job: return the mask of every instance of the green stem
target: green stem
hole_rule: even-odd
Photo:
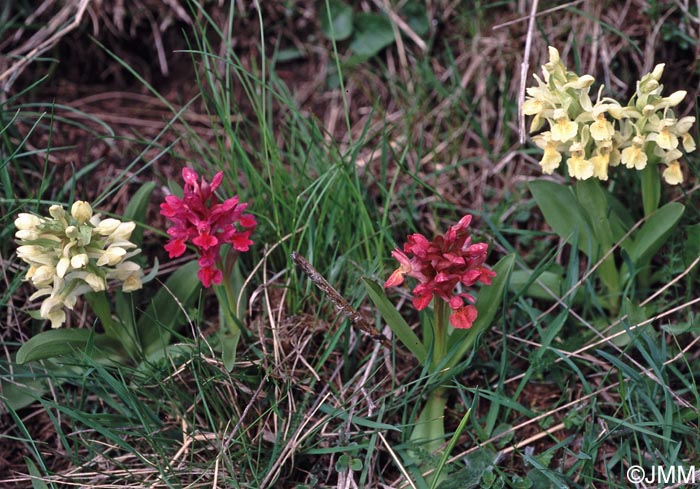
[[[660,200],[661,186],[660,178],[657,164],[652,164],[650,161],[641,173],[642,194],[644,213],[645,217],[648,217],[655,212],[658,208]]]
[[[447,399],[447,390],[443,387],[439,386],[431,392],[419,416],[410,438],[410,441],[418,445],[431,454],[442,456],[441,448],[445,438],[445,431],[444,422]],[[445,358],[447,351],[448,320],[450,311],[448,303],[440,298],[434,298],[433,349],[429,371],[433,374],[438,374],[439,369]],[[434,474],[427,477],[426,481],[429,486],[436,485],[439,481],[433,484]],[[435,465],[429,464],[430,469]],[[445,476],[437,475],[441,479]]]
[[[115,321],[112,316],[110,303],[104,291],[98,292],[91,292],[85,295],[90,306],[99,319],[107,336],[118,341],[128,355],[132,356],[136,351],[136,346],[134,342],[133,331],[127,331],[123,323]]]
[[[223,277],[222,286],[215,287],[215,289],[219,304],[219,312],[220,322],[226,325],[231,335],[222,335],[222,344],[223,362],[226,369],[230,372],[234,367],[236,356],[237,346],[242,334],[241,324],[237,314],[235,296],[232,285],[233,267],[232,263],[223,263],[220,258],[216,264],[223,272]]]
[[[599,270],[599,275],[602,281],[608,290],[608,307],[609,311],[614,318],[619,310],[621,297],[620,274],[615,263],[613,254],[610,254],[601,264]]]
[[[449,306],[447,302],[441,299],[436,297],[434,301],[433,344],[434,344],[431,365],[431,369],[432,373],[436,373],[439,366],[443,361],[446,355],[447,349],[447,334],[448,328]]]
[[[661,183],[657,164],[653,164],[650,161],[641,173],[642,193],[644,212],[645,218],[647,218],[658,210],[660,201]],[[643,267],[638,274],[638,282],[642,288],[647,288],[650,281],[650,271],[649,267]]]
[[[232,271],[233,265],[229,263],[224,263],[218,259],[217,266],[224,271],[224,275],[222,283],[222,287],[216,287],[216,291],[219,302],[220,315],[224,318],[226,325],[234,336],[240,336],[241,332],[236,306],[235,295],[232,286]],[[223,294],[220,292],[223,288]]]
[[[444,425],[445,411],[447,400],[446,389],[442,387],[438,387],[430,395],[423,409],[420,414],[411,436],[410,441],[414,443],[422,449],[426,450],[432,455],[442,456],[441,448],[445,438],[445,429]],[[433,474],[426,477],[427,486],[431,486],[433,482]],[[425,469],[434,467],[434,464],[426,464]]]

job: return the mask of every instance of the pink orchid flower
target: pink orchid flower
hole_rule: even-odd
[[[450,227],[445,235],[437,235],[432,242],[419,233],[410,235],[401,252],[397,247],[391,254],[401,264],[391,275],[385,284],[385,288],[401,285],[406,275],[415,278],[419,283],[413,290],[413,303],[418,311],[427,307],[435,296],[447,302],[452,310],[450,321],[453,327],[463,329],[470,328],[477,317],[477,311],[473,304],[474,298],[468,293],[454,291],[458,286],[471,287],[477,283],[490,284],[496,273],[483,266],[486,259],[488,245],[484,243],[471,244],[471,239],[468,228],[473,216],[465,215],[458,223]]]
[[[189,168],[183,168],[182,175],[185,182],[183,199],[173,195],[168,195],[160,207],[162,215],[170,219],[174,223],[167,231],[171,238],[165,246],[170,258],[181,256],[185,251],[187,242],[193,243],[200,253],[198,277],[205,287],[221,284],[223,279],[222,271],[217,267],[220,247],[228,242],[236,251],[247,251],[253,242],[249,238],[257,223],[254,217],[244,213],[248,203],[240,203],[237,195],[220,203],[214,192],[221,184],[224,172],[218,172],[209,184],[202,176],[201,182],[196,172]]]

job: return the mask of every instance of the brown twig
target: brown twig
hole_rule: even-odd
[[[358,328],[375,340],[381,342],[386,348],[391,348],[391,343],[388,338],[380,332],[358,311],[330,285],[326,279],[301,255],[296,252],[292,252],[291,257],[294,262],[323,293],[333,304],[336,310],[347,318]]]
[[[525,100],[525,96],[527,81],[527,76],[529,69],[529,60],[535,21],[538,5],[538,0],[532,0],[527,33],[525,49],[521,66],[520,79],[520,88],[518,94],[518,116],[519,138],[520,144],[524,144],[526,140],[525,119],[523,112],[523,105]]]

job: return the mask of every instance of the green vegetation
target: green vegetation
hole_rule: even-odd
[[[138,0],[126,0],[123,13],[108,5],[48,1],[37,15],[22,1],[0,7],[1,46],[17,54],[0,63],[0,314],[4,323],[0,364],[1,484],[13,487],[334,487],[499,488],[630,487],[626,474],[629,466],[700,467],[698,325],[700,238],[697,152],[682,158],[683,184],[652,189],[642,172],[611,171],[608,182],[573,181],[562,168],[545,178],[538,164],[543,152],[530,142],[519,144],[518,96],[530,14],[513,1],[432,3],[419,1],[167,2],[143,14]],[[698,11],[659,1],[627,11],[624,2],[541,2],[533,23],[527,87],[553,44],[576,73],[595,75],[618,100],[630,100],[636,79],[664,62],[666,92],[689,91],[675,116],[697,116],[698,67],[687,62],[698,47]],[[88,201],[96,213],[137,223],[131,238],[143,251],[133,258],[145,272],[144,289],[79,298],[62,329],[53,330],[37,314],[24,262],[17,255],[14,220],[20,212],[47,216],[49,205]],[[412,232],[435,237],[468,213],[474,216],[470,229],[474,242],[489,243],[487,265],[500,271],[497,292],[484,285],[471,289],[480,315],[472,330],[455,330],[435,358],[432,307],[415,311],[409,287],[380,288],[397,265],[391,254]],[[224,248],[226,290],[200,286],[195,246],[173,260],[163,248],[172,222],[157,212],[166,195],[183,196],[182,167],[191,167],[208,181],[223,171],[217,199],[238,196],[258,222],[248,252]],[[436,391],[446,399],[443,437],[420,446],[414,429]],[[303,255],[345,303],[299,268],[291,253]],[[33,51],[53,30],[60,35]]]

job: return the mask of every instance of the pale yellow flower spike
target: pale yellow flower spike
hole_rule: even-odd
[[[623,164],[629,169],[642,170],[649,164],[666,164],[663,176],[666,182],[674,185],[683,182],[683,177],[679,161],[683,155],[681,149],[688,153],[696,150],[696,140],[689,134],[696,117],[689,116],[677,118],[672,108],[678,106],[687,95],[686,90],[679,90],[667,96],[662,96],[663,86],[660,82],[665,64],[657,64],[651,72],[643,75],[636,85],[635,93],[627,104],[623,105],[612,98],[603,96],[603,86],[599,87],[595,105],[588,94],[596,79],[589,75],[579,76],[566,68],[556,48],[549,46],[549,62],[542,66],[543,80],[534,74],[537,85],[526,89],[528,97],[523,106],[523,114],[534,116],[530,125],[530,133],[537,133],[547,122],[550,128],[533,137],[533,142],[544,151],[540,163],[543,173],[551,174],[559,167],[562,159],[566,158],[569,176],[582,180],[592,177],[608,180],[608,167]]]
[[[138,264],[126,260],[141,251],[129,239],[135,227],[134,222],[122,222],[113,218],[102,220],[94,214],[89,202],[77,201],[72,206],[69,215],[60,205],[52,205],[49,210],[50,217],[35,216],[27,213],[20,213],[15,220],[18,257],[30,265],[25,278],[40,290],[31,295],[30,301],[45,296],[39,310],[40,317],[50,321],[52,329],[60,327],[66,319],[64,308],[73,309],[78,296],[89,292],[106,290],[108,280],[115,279],[122,282],[122,290],[129,292],[141,288],[143,272]]]

